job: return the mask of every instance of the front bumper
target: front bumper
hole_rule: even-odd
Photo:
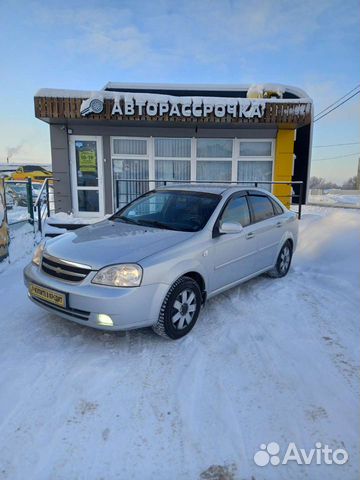
[[[87,278],[76,284],[59,280],[45,273],[38,267],[31,263],[24,268],[24,282],[28,289],[30,282],[66,294],[68,299],[66,308],[54,306],[44,301],[33,298],[29,293],[29,298],[35,303],[46,310],[62,317],[80,324],[104,330],[125,330],[153,325],[157,321],[162,303],[170,286],[162,283],[129,288],[111,287],[92,284],[91,280],[96,272],[89,274]],[[110,316],[113,322],[113,326],[99,325],[99,314]]]

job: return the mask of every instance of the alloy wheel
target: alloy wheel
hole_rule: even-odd
[[[284,273],[288,270],[290,264],[291,256],[290,248],[286,245],[283,249],[280,255],[280,270],[283,274]]]
[[[189,289],[185,289],[177,296],[173,306],[172,314],[171,319],[174,326],[177,330],[181,330],[187,327],[192,321],[194,315],[196,311],[197,307],[196,295],[193,291]]]

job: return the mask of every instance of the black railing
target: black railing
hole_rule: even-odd
[[[37,215],[37,227],[41,235],[43,232],[43,223],[46,217],[49,217],[51,213],[50,203],[49,184],[50,180],[52,182],[56,181],[55,179],[47,177],[44,181],[34,204],[34,210]]]
[[[289,205],[297,205],[297,215],[300,220],[302,212],[302,204],[304,200],[304,185],[302,181],[265,181],[261,180],[257,181],[201,181],[179,180],[171,180],[131,179],[115,179],[115,196],[116,202],[115,206],[117,210],[134,200],[154,187],[165,186],[169,184],[176,184],[180,185],[189,184],[202,184],[234,186],[239,185],[260,188],[263,186],[282,185],[291,187],[291,193],[288,195],[276,195],[284,204],[288,199]]]
[[[34,234],[38,231],[42,234],[44,221],[46,217],[50,216],[52,210],[51,205],[52,201],[50,193],[50,182],[55,182],[55,179],[48,177],[42,182],[41,187],[39,182],[33,182],[31,178],[24,180],[6,180],[5,184],[7,207],[9,214],[9,225],[28,221],[30,224],[34,225]],[[23,207],[24,212],[19,213],[14,211],[18,207]],[[35,189],[35,184],[40,187],[37,192]],[[27,210],[27,216],[25,213]]]

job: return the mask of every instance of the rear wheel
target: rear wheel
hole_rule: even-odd
[[[157,323],[152,327],[155,333],[166,338],[174,339],[178,339],[186,335],[194,326],[198,317],[201,305],[202,297],[200,287],[192,278],[184,276],[177,280],[170,288],[163,302]]]
[[[285,276],[288,272],[290,268],[292,256],[292,245],[290,241],[286,241],[280,251],[276,264],[274,268],[268,272],[268,275],[273,278],[280,278]]]

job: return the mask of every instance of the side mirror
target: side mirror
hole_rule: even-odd
[[[240,233],[243,229],[243,228],[240,223],[230,222],[224,222],[220,225],[219,232],[221,234],[233,234]]]

